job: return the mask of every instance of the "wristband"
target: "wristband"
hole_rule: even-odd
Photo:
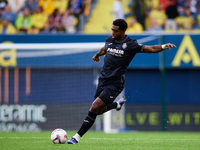
[[[161,45],[162,49],[165,49],[165,46],[167,45],[163,44],[165,45]]]

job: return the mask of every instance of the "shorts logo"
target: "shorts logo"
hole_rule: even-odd
[[[123,43],[122,47],[124,50],[127,46],[127,44],[125,43]]]
[[[110,98],[113,98],[113,96],[110,96]]]
[[[89,123],[89,121],[88,120],[84,120],[84,122]]]

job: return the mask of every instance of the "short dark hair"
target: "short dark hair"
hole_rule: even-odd
[[[118,26],[119,26],[120,31],[121,30],[125,30],[125,32],[128,26],[127,23],[124,19],[117,19],[113,21],[113,25]]]

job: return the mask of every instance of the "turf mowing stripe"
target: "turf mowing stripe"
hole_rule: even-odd
[[[0,137],[0,139],[50,139],[50,137]],[[81,138],[83,139],[98,140],[121,140],[121,138],[96,138],[92,137],[94,138]],[[151,139],[154,140],[187,140],[185,141],[190,140],[198,140],[196,139]],[[132,138],[126,138],[126,140],[148,140],[144,138],[134,138],[136,139]]]

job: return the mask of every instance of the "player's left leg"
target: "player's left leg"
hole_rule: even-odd
[[[93,103],[86,118],[85,119],[81,127],[77,133],[72,137],[73,138],[66,143],[71,144],[77,144],[81,137],[91,128],[94,123],[96,119],[96,116],[100,114],[105,110],[106,105],[98,96]]]
[[[104,79],[101,79],[99,80],[100,84],[99,84],[96,92],[95,97],[96,98],[91,107],[89,111],[88,115],[85,119],[81,127],[77,133],[72,137],[73,138],[66,143],[70,144],[77,144],[80,139],[91,127],[94,123],[97,115],[103,114],[103,113],[112,109],[115,109],[120,110],[125,101],[123,100],[115,102],[113,102],[117,96],[121,93],[124,87],[124,78],[122,77],[115,79],[117,78],[110,79],[106,81],[101,81]],[[106,83],[107,84],[102,84],[102,83]]]

